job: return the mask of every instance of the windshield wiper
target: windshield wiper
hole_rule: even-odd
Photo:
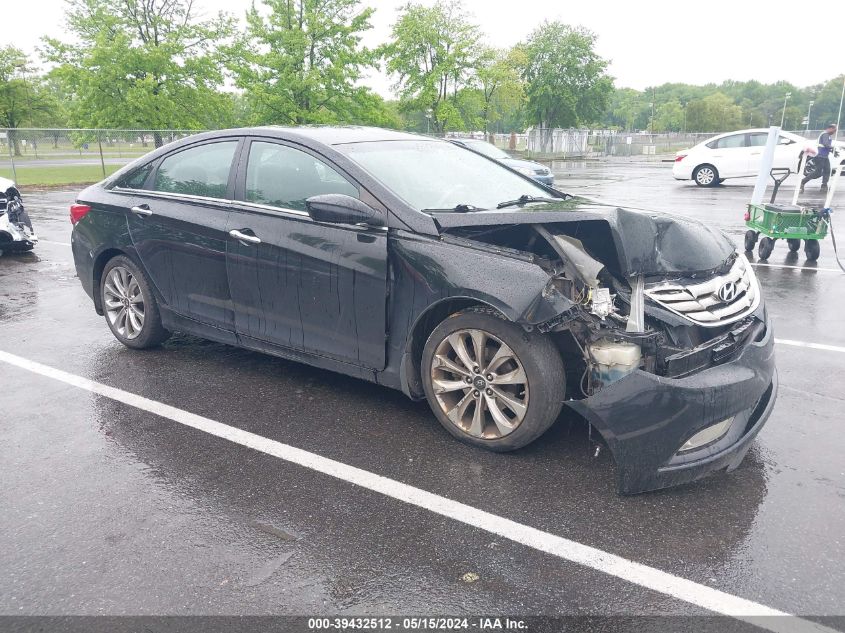
[[[471,204],[461,203],[451,208],[441,209],[437,209],[431,208],[427,209],[423,209],[423,211],[448,212],[459,212],[457,213],[469,212],[485,210],[484,208],[478,207]]]
[[[499,202],[496,208],[500,209],[512,206],[516,206],[536,202],[543,202],[552,203],[559,202],[563,199],[538,196],[533,196],[525,194],[514,200]]]

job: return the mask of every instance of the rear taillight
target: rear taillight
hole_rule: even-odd
[[[90,206],[83,204],[73,204],[70,208],[70,219],[71,223],[75,225],[77,223],[91,210]]]
[[[679,162],[685,158],[687,156],[685,155],[677,155],[675,159],[675,162]]]

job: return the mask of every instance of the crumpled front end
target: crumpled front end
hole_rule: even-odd
[[[720,233],[686,220],[676,222],[666,216],[618,210],[605,217],[574,216],[570,221],[503,227],[464,227],[455,230],[465,237],[533,253],[550,277],[549,290],[570,301],[571,307],[542,322],[522,323],[555,337],[567,368],[566,404],[600,432],[615,458],[620,493],[631,494],[685,483],[716,471],[736,468],[769,415],[777,393],[772,332],[753,267]]]
[[[11,181],[4,180],[3,184],[8,185],[0,195],[0,255],[4,252],[17,252],[31,250],[39,240],[33,229],[31,221],[25,209],[19,193]]]
[[[627,495],[687,483],[719,470],[732,470],[739,465],[753,440],[769,416],[777,394],[778,384],[774,358],[774,340],[770,324],[762,309],[760,313],[719,339],[719,345],[707,345],[689,355],[707,355],[709,368],[699,371],[692,371],[680,378],[671,378],[638,368],[617,381],[605,386],[586,398],[566,401],[568,405],[582,416],[600,432],[615,458],[619,491]],[[718,363],[716,348],[723,345],[734,345],[733,357]]]

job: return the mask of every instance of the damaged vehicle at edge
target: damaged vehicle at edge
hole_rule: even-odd
[[[543,435],[566,405],[600,433],[614,457],[619,492],[629,494],[690,482],[714,471],[736,469],[772,410],[777,391],[772,329],[752,267],[721,232],[686,218],[626,209],[559,192],[483,156],[438,140],[378,128],[252,128],[199,134],[158,149],[83,192],[71,209],[73,253],[80,281],[117,339],[133,349],[158,345],[175,330],[312,364],[398,389],[415,399],[426,399],[445,430],[466,443],[496,451],[516,450]]]
[[[21,195],[14,181],[0,177],[0,256],[5,252],[23,252],[32,250],[38,241],[30,219],[24,207]]]

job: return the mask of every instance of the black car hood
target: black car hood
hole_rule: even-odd
[[[684,274],[712,271],[723,266],[735,251],[734,245],[718,230],[691,219],[663,213],[627,209],[575,197],[557,203],[520,208],[462,213],[432,213],[441,232],[462,227],[473,227],[534,224],[543,225],[549,232],[565,234],[581,240],[591,255],[622,276]]]

